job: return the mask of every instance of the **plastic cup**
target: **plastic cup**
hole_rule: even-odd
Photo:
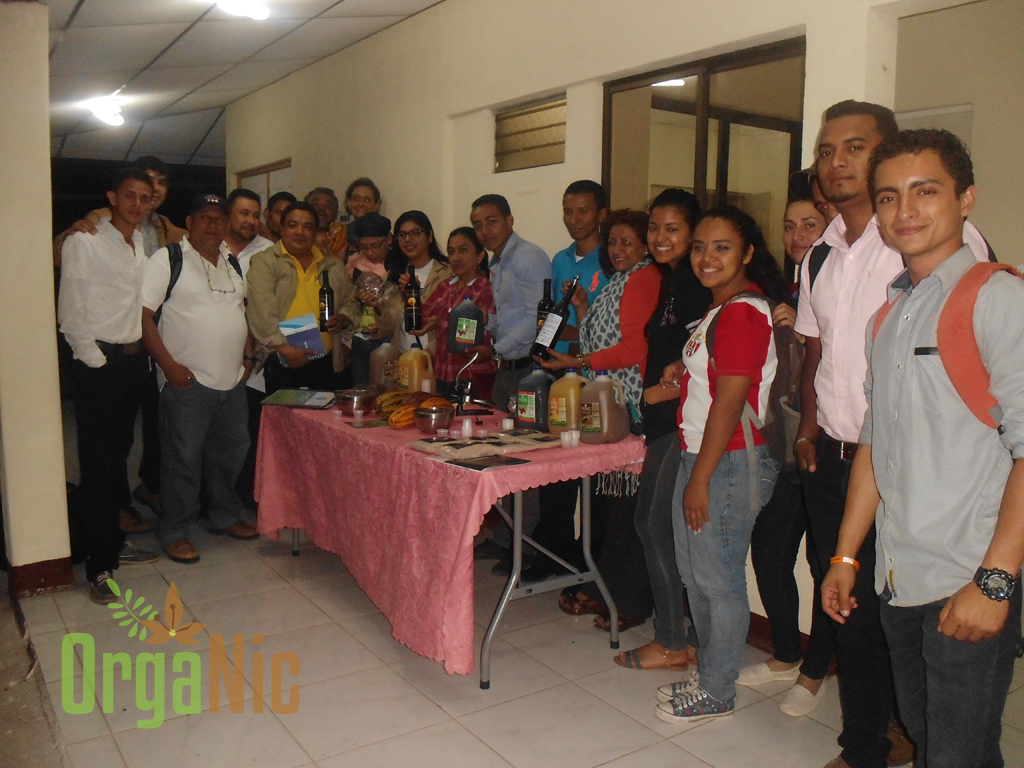
[[[507,418],[502,420],[502,430],[510,430],[514,429],[514,419]]]
[[[573,436],[571,431],[565,431],[560,434],[561,443],[563,448],[568,448],[572,447],[573,441]]]
[[[488,430],[483,428],[477,428],[474,433],[476,438],[488,438]]]
[[[437,438],[447,438],[451,435],[449,429],[441,428],[437,430],[436,435]]]
[[[580,443],[580,437],[581,433],[577,430],[571,430],[572,440],[572,447],[577,447]]]
[[[462,424],[462,435],[467,438],[472,437],[473,433],[473,428],[472,419],[467,417],[463,419]]]
[[[360,409],[354,409],[353,412],[353,419],[355,423],[361,423],[363,420],[364,411]]]

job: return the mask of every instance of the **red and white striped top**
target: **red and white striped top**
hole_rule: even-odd
[[[712,307],[687,341],[682,358],[686,369],[681,384],[681,402],[678,414],[681,448],[688,453],[699,453],[710,409],[715,398],[717,378],[721,376],[746,376],[752,379],[747,399],[762,420],[766,416],[769,392],[777,367],[777,362],[770,309],[766,298],[742,297],[731,303]],[[716,324],[713,355],[717,371],[711,368],[711,357],[705,344],[706,332],[711,321],[720,311],[722,315]],[[726,450],[740,450],[745,448],[745,440],[739,423]],[[754,430],[754,444],[764,444],[762,436]]]

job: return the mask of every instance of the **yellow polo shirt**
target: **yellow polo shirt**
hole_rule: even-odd
[[[290,258],[296,270],[298,280],[296,292],[291,305],[284,319],[292,319],[303,315],[310,314],[319,319],[319,292],[321,287],[319,276],[318,263],[325,261],[322,253],[315,245],[312,249],[313,259],[308,270],[304,270],[299,261],[289,253],[282,242],[281,246],[282,252]],[[332,342],[330,333],[321,332],[322,339],[327,353],[332,352]]]

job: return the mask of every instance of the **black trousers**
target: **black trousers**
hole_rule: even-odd
[[[257,445],[262,407],[262,400],[266,397],[264,393],[246,386],[247,410],[247,424],[250,442],[246,458],[236,484],[236,490],[244,505],[250,509],[255,509],[254,488]]]
[[[73,365],[79,464],[81,472],[77,525],[86,555],[86,574],[90,581],[103,571],[113,572],[118,566],[118,555],[125,539],[119,525],[119,511],[130,503],[131,497],[127,476],[127,461],[134,439],[134,425],[148,374],[148,360],[142,353],[128,356],[111,353],[105,366],[93,369],[76,360]]]
[[[159,410],[159,391],[157,383],[157,364],[150,359],[141,397],[142,419],[142,453],[138,473],[140,479],[150,493],[158,494],[160,487],[160,449]]]
[[[838,740],[844,760],[853,768],[885,768],[889,742],[886,733],[893,707],[894,697],[890,657],[879,614],[879,599],[874,586],[876,528],[872,525],[857,556],[861,566],[853,592],[859,606],[843,624],[830,622],[836,638],[843,730]],[[846,499],[851,463],[826,450],[819,444],[817,454],[817,472],[801,472],[801,479],[815,553],[820,571],[827,572],[836,547]],[[822,442],[830,439],[823,435]]]
[[[835,638],[830,619],[821,607],[820,586],[823,577],[812,539],[808,534],[806,553],[814,584],[810,641],[807,653],[803,653],[799,629],[799,595],[794,570],[800,543],[809,525],[801,484],[780,474],[769,502],[760,512],[752,534],[751,557],[760,596],[770,623],[774,648],[774,657],[781,662],[794,663],[802,659],[801,672],[812,680],[824,679],[835,653]]]

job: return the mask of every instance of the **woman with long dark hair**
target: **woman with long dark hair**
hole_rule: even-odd
[[[447,258],[438,246],[430,220],[423,211],[411,210],[400,215],[394,224],[394,238],[385,262],[389,281],[395,283],[405,293],[411,274],[415,274],[420,290],[420,302],[426,302],[442,282],[453,277],[447,262]],[[406,352],[414,346],[415,337],[405,332],[403,326],[394,341],[401,352]],[[421,337],[420,344],[433,353],[437,345],[432,333]]]

